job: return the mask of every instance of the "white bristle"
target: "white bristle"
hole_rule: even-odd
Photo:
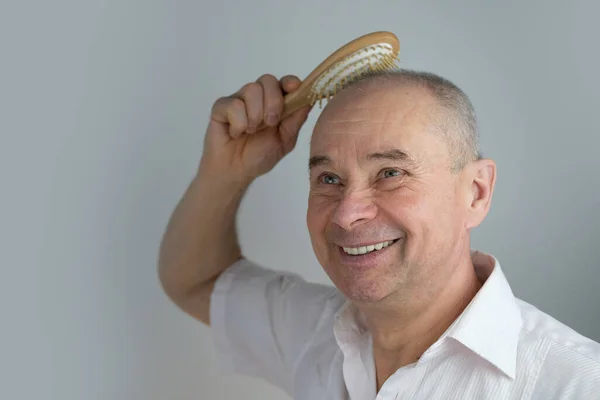
[[[395,68],[395,59],[392,46],[386,43],[380,43],[358,51],[348,56],[333,66],[316,80],[312,88],[312,104],[318,101],[320,105],[323,99],[329,99],[345,86],[357,78],[372,73],[387,70],[391,70]]]

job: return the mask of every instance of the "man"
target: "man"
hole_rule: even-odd
[[[495,257],[471,250],[469,232],[483,221],[489,209],[496,177],[495,162],[479,155],[474,111],[466,95],[450,82],[432,74],[402,71],[368,77],[342,90],[327,104],[316,124],[311,141],[310,188],[307,223],[316,256],[335,287],[305,282],[298,275],[268,269],[244,258],[236,237],[235,216],[245,191],[254,179],[269,172],[295,145],[298,133],[310,110],[307,106],[280,122],[284,94],[298,88],[300,81],[290,75],[278,81],[270,74],[215,102],[198,172],[170,219],[160,250],[160,278],[166,293],[183,311],[211,326],[225,367],[233,371],[261,377],[287,391],[294,399],[600,399],[600,346],[514,296]],[[257,132],[263,120],[269,127]]]

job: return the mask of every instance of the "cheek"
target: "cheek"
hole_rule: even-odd
[[[326,235],[328,225],[334,208],[331,203],[321,198],[311,196],[309,199],[306,217],[307,226],[312,247],[315,255],[320,264],[325,267],[329,265],[330,253],[330,249]]]
[[[335,205],[331,200],[323,197],[310,195],[309,198],[306,219],[309,232],[312,238],[323,238],[327,226],[330,220],[332,212],[333,212]]]
[[[420,246],[441,246],[453,236],[459,223],[461,217],[456,198],[446,192],[441,191],[417,192],[398,201],[402,205],[397,208],[402,212],[407,231],[413,234]]]
[[[414,190],[405,188],[392,193],[380,194],[378,204],[381,213],[405,232],[406,236],[407,256],[413,257],[422,250],[424,246],[438,246],[438,243],[446,233],[451,224],[452,215],[448,214],[449,199],[443,199],[431,192],[422,189]]]
[[[380,192],[378,196],[378,204],[380,212],[397,223],[403,228],[407,230],[415,230],[419,220],[421,220],[427,205],[426,206],[427,199],[423,197],[422,193],[405,188],[400,189],[392,192]]]

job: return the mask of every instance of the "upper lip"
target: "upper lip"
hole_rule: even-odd
[[[366,247],[368,246],[386,242],[391,241],[395,241],[400,238],[395,238],[393,239],[386,239],[378,241],[374,241],[366,243],[360,244],[342,244],[338,243],[338,246],[346,248],[355,248]]]

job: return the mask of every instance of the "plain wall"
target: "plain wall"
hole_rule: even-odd
[[[323,59],[347,41],[371,31],[390,30],[400,38],[402,67],[434,71],[454,81],[469,94],[479,115],[484,155],[497,160],[499,172],[491,213],[473,235],[473,246],[498,257],[516,294],[589,337],[600,341],[600,282],[597,275],[600,246],[598,131],[600,55],[598,49],[600,4],[589,1],[316,1],[201,1],[131,0],[61,1],[9,1],[0,3],[0,232],[2,277],[0,281],[0,399],[118,400],[199,399],[281,399],[283,393],[257,380],[217,372],[209,330],[177,309],[161,291],[156,270],[158,246],[168,218],[196,169],[212,102],[264,73],[306,75]],[[329,282],[313,254],[306,227],[308,139],[319,111],[317,107],[303,129],[296,149],[273,172],[257,181],[246,196],[240,215],[240,237],[246,255],[267,266],[301,273],[309,280]]]

